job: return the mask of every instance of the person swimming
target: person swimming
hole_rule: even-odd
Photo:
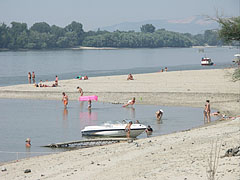
[[[28,148],[31,147],[31,142],[30,138],[27,138],[25,142],[26,142],[25,146]]]

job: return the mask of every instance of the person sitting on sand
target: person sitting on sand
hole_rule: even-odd
[[[38,85],[38,87],[43,87],[43,83],[41,79],[40,82]]]
[[[58,86],[58,82],[56,80],[54,84],[52,84],[52,87],[57,87]]]
[[[62,93],[63,97],[62,100],[64,104],[64,108],[67,108],[68,102],[68,97],[65,93],[65,92]]]
[[[25,142],[26,142],[25,146],[28,148],[31,147],[31,142],[30,138],[27,138]]]
[[[135,104],[135,97],[133,97],[131,101],[130,99],[127,104],[123,105],[123,107],[127,107],[127,106]]]
[[[82,88],[78,87],[77,88],[80,94],[80,96],[83,96],[83,92]]]
[[[220,116],[220,114],[221,116],[220,111],[216,111],[218,112],[211,113],[211,116]]]
[[[75,78],[81,80],[82,76],[80,75]]]
[[[132,74],[129,74],[127,78],[127,80],[134,80]]]
[[[163,110],[161,109],[159,110],[155,113],[156,115],[157,120],[161,120],[161,119],[163,115]]]

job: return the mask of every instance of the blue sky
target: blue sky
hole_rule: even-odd
[[[9,25],[11,21],[26,22],[30,26],[36,22],[46,22],[51,25],[54,24],[63,27],[75,20],[83,24],[84,30],[88,30],[124,22],[132,22],[148,20],[169,19],[179,19],[194,16],[208,15],[214,17],[217,11],[225,16],[240,16],[239,7],[240,0],[0,0],[0,23],[4,22]]]

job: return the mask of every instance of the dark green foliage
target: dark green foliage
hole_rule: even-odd
[[[146,33],[153,33],[155,31],[155,27],[151,24],[147,24],[143,25],[140,29],[141,29],[141,32]]]
[[[102,47],[134,48],[148,48],[171,47],[189,47],[195,45],[219,45],[221,41],[218,40],[216,31],[208,30],[204,34],[192,35],[188,33],[178,33],[169,31],[162,29],[155,30],[155,27],[151,24],[146,24],[141,27],[141,32],[128,31],[128,32],[118,30],[114,32],[102,31],[101,30],[84,32],[82,24],[74,21],[72,23],[63,28],[53,25],[51,26],[44,22],[39,22],[34,24],[29,30],[26,23],[11,22],[11,27],[8,27],[4,24],[0,24],[0,48],[17,49],[40,49],[63,48],[69,48],[79,46]]]
[[[40,33],[49,33],[51,31],[51,27],[46,23],[44,22],[41,22],[33,24],[33,26],[29,29],[32,31],[36,31]]]
[[[216,20],[219,24],[221,28],[219,31],[219,35],[224,41],[229,42],[236,41],[240,41],[240,16],[236,17],[228,18],[219,18],[219,16]]]

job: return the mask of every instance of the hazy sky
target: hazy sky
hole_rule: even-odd
[[[11,21],[24,22],[30,26],[36,22],[46,22],[51,25],[54,24],[63,27],[69,24],[74,20],[83,24],[84,30],[88,30],[124,22],[131,22],[147,20],[170,19],[174,19],[185,18],[198,15],[205,15],[216,16],[216,9],[225,16],[239,16],[239,4],[240,0],[0,0],[0,23],[4,22],[9,25]]]

